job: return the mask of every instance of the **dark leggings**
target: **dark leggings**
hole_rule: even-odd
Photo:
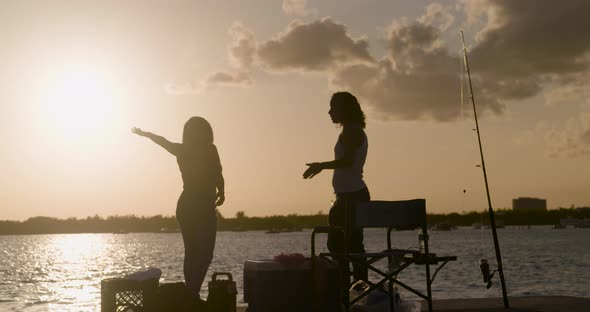
[[[182,231],[185,252],[184,265],[184,273],[186,285],[194,294],[198,295],[210,264],[213,258],[213,254],[215,243],[217,226],[214,200],[204,200],[202,196],[197,196],[183,192],[178,201],[176,213],[176,217]]]
[[[335,201],[329,213],[329,224],[332,226],[339,226],[344,227],[346,222],[349,226],[345,229],[348,240],[348,251],[354,253],[364,253],[363,234],[363,229],[353,226],[354,222],[355,208],[357,203],[370,201],[370,194],[367,188],[355,192],[347,193],[337,193]],[[328,236],[327,246],[331,253],[341,253],[345,251],[345,241],[342,233],[332,232]],[[368,280],[368,271],[366,265],[366,260],[360,260],[358,261],[352,261],[353,271],[352,273],[354,280]],[[341,258],[335,259],[339,262],[342,276],[346,281],[350,282],[349,268],[346,267],[347,263]],[[345,221],[345,213],[348,207],[348,217]]]

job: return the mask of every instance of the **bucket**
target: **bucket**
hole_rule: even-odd
[[[236,303],[237,289],[236,284],[232,277],[231,273],[225,272],[215,272],[212,277],[212,280],[208,283],[209,291],[208,298],[207,296],[208,311],[213,312],[236,312]],[[217,279],[219,276],[226,276],[228,279]]]

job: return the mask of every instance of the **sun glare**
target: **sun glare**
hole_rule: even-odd
[[[81,143],[87,140],[93,140],[108,134],[110,126],[116,117],[119,104],[119,95],[111,77],[101,70],[87,66],[73,66],[68,68],[63,68],[46,79],[43,83],[40,94],[40,115],[44,121],[45,131],[59,139],[77,143]]]

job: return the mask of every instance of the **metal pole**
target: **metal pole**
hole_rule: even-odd
[[[463,31],[461,29],[461,35],[463,46],[464,58],[469,84],[470,95],[473,108],[480,153],[481,159],[481,165],[483,172],[488,203],[489,209],[488,209],[492,231],[494,244],[497,263],[499,276],[500,276],[504,305],[505,309],[509,310],[509,304],[505,281],[503,271],[499,241],[497,235],[494,213],[491,202],[486,170],[483,151],[479,129],[477,114],[475,103],[469,66]]]

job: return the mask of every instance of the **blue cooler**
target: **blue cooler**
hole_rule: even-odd
[[[316,262],[316,274],[312,274],[311,259],[306,259],[303,263],[295,265],[284,265],[271,260],[247,260],[244,264],[244,301],[248,303],[248,312],[286,312],[319,311],[333,312],[340,311],[340,299],[339,274],[336,266],[332,261],[322,260]]]

